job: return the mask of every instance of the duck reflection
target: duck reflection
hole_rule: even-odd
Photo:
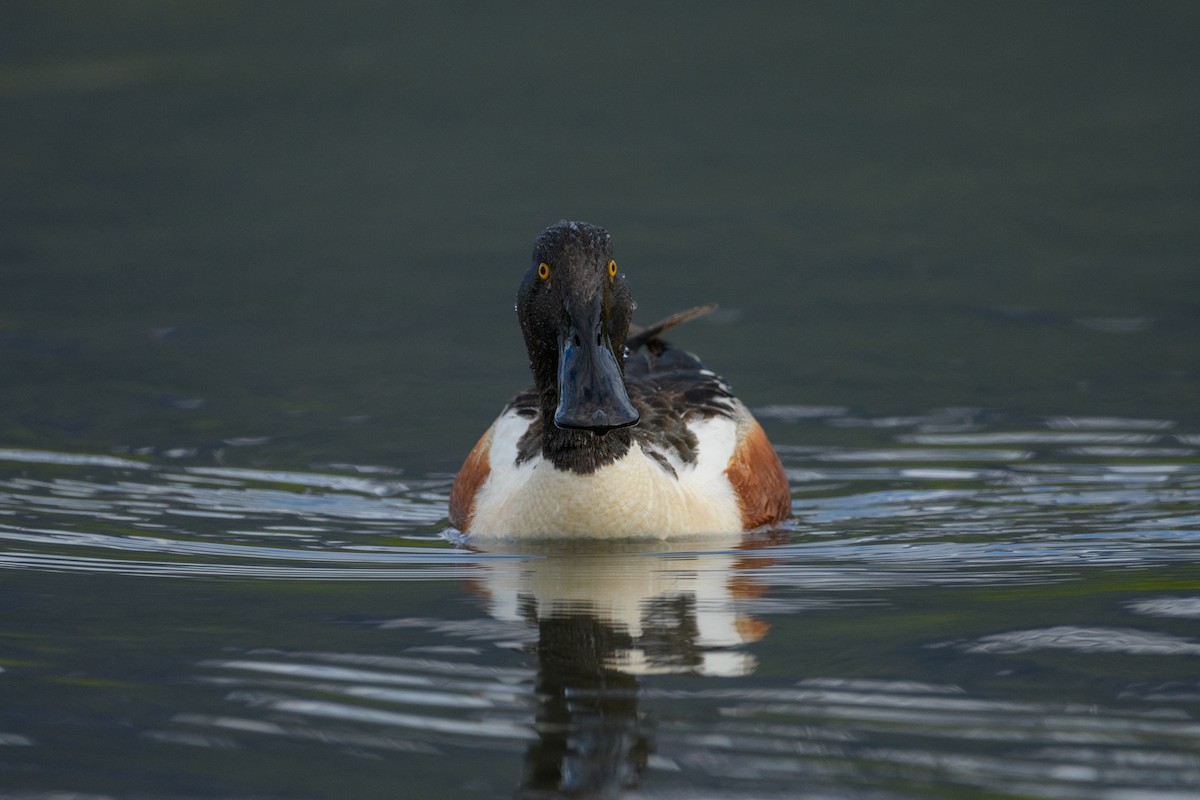
[[[520,557],[484,560],[473,588],[486,599],[489,614],[500,621],[523,623],[537,629],[537,737],[526,751],[523,783],[518,798],[617,798],[639,782],[653,751],[653,721],[638,710],[639,676],[677,672],[713,676],[738,676],[753,672],[757,662],[743,647],[764,637],[770,626],[739,611],[739,602],[762,591],[748,576],[752,564],[742,550],[759,544],[740,535],[687,542],[593,543],[522,544],[510,552],[490,544],[486,552]]]

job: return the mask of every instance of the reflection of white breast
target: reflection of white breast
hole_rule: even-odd
[[[540,537],[574,535],[618,537],[651,536],[658,538],[703,532],[741,531],[742,520],[737,498],[725,472],[736,446],[737,421],[719,416],[689,424],[699,443],[697,461],[685,464],[670,453],[663,454],[674,469],[674,475],[635,444],[622,459],[586,475],[558,469],[539,456],[517,465],[518,442],[529,426],[529,420],[510,410],[494,423],[488,458],[491,472],[476,496],[471,525],[471,537],[501,536]]]
[[[480,562],[481,584],[488,597],[490,615],[500,620],[528,622],[558,616],[589,615],[633,639],[632,646],[612,653],[610,667],[634,674],[681,671],[720,675],[743,675],[755,669],[753,656],[735,649],[756,639],[760,627],[737,611],[734,590],[736,552],[685,552],[682,547],[729,548],[737,543],[738,536],[674,544],[675,553],[661,553],[662,541],[640,547],[632,543],[593,543],[587,546],[560,544],[531,558],[490,559]],[[531,546],[525,542],[519,552],[529,555]],[[677,645],[678,651],[670,651],[667,641]]]

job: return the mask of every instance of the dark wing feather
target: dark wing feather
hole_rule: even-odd
[[[706,368],[697,357],[658,338],[658,334],[668,328],[710,312],[717,306],[711,305],[682,312],[641,330],[628,340],[641,347],[627,356],[625,364],[626,385],[633,403],[642,416],[642,422],[631,430],[644,451],[657,455],[666,464],[661,454],[670,450],[676,451],[683,462],[690,463],[696,459],[697,440],[686,425],[689,420],[719,415],[729,417],[734,414],[733,395],[722,378]]]
[[[719,306],[715,302],[703,306],[699,306],[673,314],[649,326],[643,327],[631,324],[629,335],[626,340],[626,346],[630,352],[635,352],[643,346],[652,351],[661,349],[667,344],[658,338],[662,333],[671,328],[711,313],[717,310]]]

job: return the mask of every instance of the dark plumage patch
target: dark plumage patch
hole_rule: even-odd
[[[535,390],[527,390],[514,399],[508,407],[524,417],[533,417],[530,426],[519,442],[517,464],[523,463],[540,454],[560,469],[588,474],[623,457],[633,441],[668,472],[675,473],[665,454],[672,452],[685,464],[694,463],[698,456],[696,437],[686,426],[690,420],[715,416],[733,417],[732,393],[722,379],[705,368],[695,356],[655,338],[640,343],[646,346],[625,359],[625,384],[631,400],[642,419],[635,427],[612,430],[604,434],[559,428],[553,424],[554,395],[540,400]]]
[[[600,467],[614,462],[626,454],[632,441],[632,428],[615,429],[601,435],[585,430],[559,428],[553,421],[556,399],[552,396],[541,400],[533,390],[520,394],[509,407],[522,416],[529,416],[529,410],[534,411],[529,427],[519,441],[516,463],[521,464],[540,454],[559,469],[585,474],[593,472]]]
[[[659,454],[673,452],[686,464],[694,463],[698,456],[696,439],[687,426],[689,421],[716,416],[732,417],[733,411],[732,395],[722,379],[705,368],[695,356],[656,339],[650,341],[645,349],[629,357],[626,362],[626,385],[635,404],[642,413],[642,422],[632,431],[644,451]]]

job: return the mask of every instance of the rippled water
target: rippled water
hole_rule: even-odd
[[[860,418],[840,408],[774,406],[756,409],[778,444],[792,484],[795,518],[780,530],[679,542],[505,544],[479,550],[444,528],[450,475],[413,478],[379,467],[329,465],[302,472],[263,471],[109,455],[0,449],[0,561],[5,617],[0,665],[0,767],[21,798],[314,796],[551,797],[1036,797],[1191,798],[1200,790],[1200,430],[1172,420],[1060,417],[1014,420],[961,408],[904,418]]]

